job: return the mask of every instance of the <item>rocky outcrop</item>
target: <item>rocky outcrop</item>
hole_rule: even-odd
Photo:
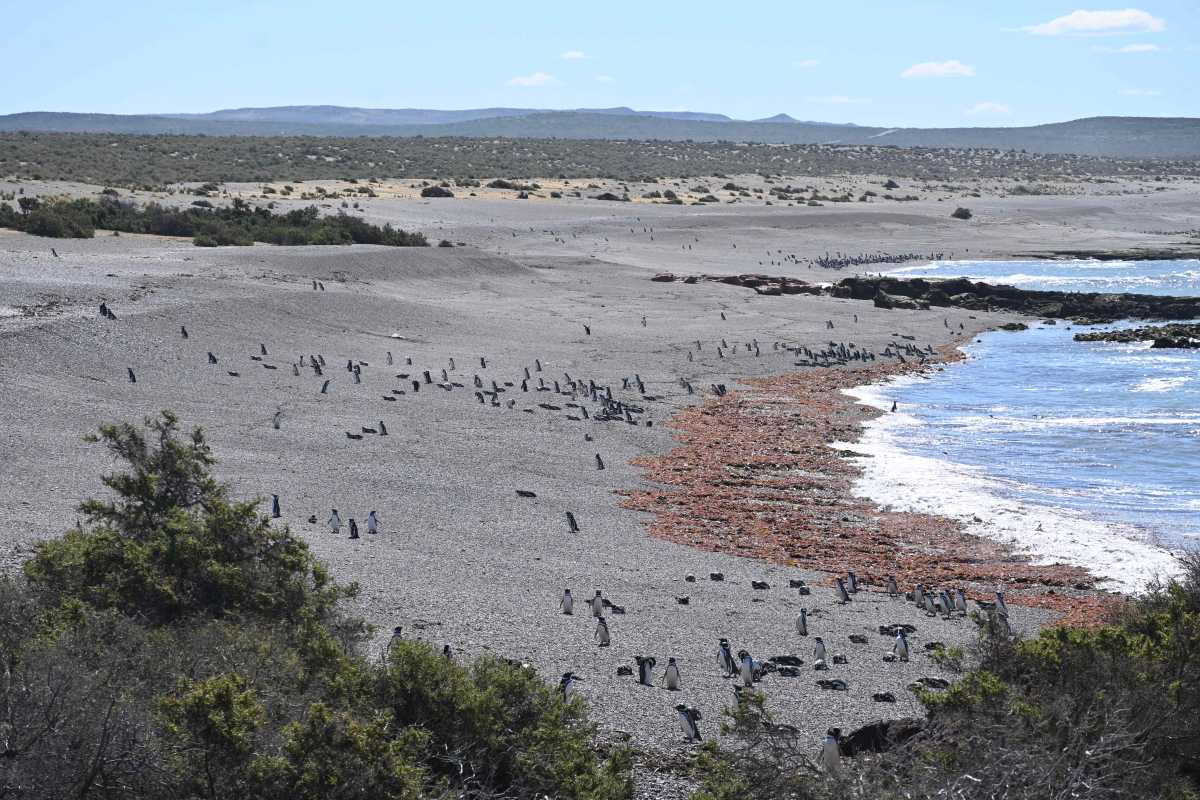
[[[879,753],[887,751],[896,745],[901,744],[920,733],[926,725],[925,720],[914,718],[903,718],[894,720],[881,720],[864,726],[839,739],[839,748],[841,755],[849,758],[865,753]]]
[[[1200,318],[1200,298],[1188,298],[1119,293],[1085,293],[1025,290],[1010,286],[973,282],[966,278],[931,280],[919,278],[884,277],[848,277],[832,286],[828,291],[832,296],[879,302],[878,297],[903,298],[930,306],[956,307],[979,311],[1003,311],[1045,318],[1068,318],[1080,324],[1093,324],[1125,319],[1142,319],[1159,320]],[[907,307],[894,305],[884,307]]]
[[[889,294],[881,290],[876,292],[873,302],[876,307],[887,309],[928,310],[929,303],[925,301],[910,298],[900,295]]]
[[[1172,324],[1160,326],[1147,326],[1136,328],[1108,331],[1079,333],[1074,335],[1074,340],[1083,342],[1098,341],[1125,343],[1151,341],[1154,349],[1178,348],[1183,349],[1200,349],[1200,324]]]
[[[651,280],[657,282],[673,282],[678,281],[689,284],[694,284],[701,280],[752,289],[758,294],[771,296],[803,294],[817,295],[823,293],[822,287],[798,279],[782,276],[771,276],[759,274],[719,275],[699,275],[679,276],[672,273],[658,273]]]

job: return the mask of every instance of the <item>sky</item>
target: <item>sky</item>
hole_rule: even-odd
[[[1032,125],[1096,115],[1200,116],[1200,0],[1159,0],[1131,5],[1098,5],[1090,0],[958,0],[954,2],[907,0],[730,3],[604,0],[593,3],[347,0],[338,3],[274,0],[114,0],[85,2],[0,0],[0,114],[35,110],[116,113],[198,112],[250,106],[325,104],[385,108],[470,108],[494,106],[561,108],[628,106],[640,109],[710,111],[750,120],[784,112],[800,119],[891,126]]]

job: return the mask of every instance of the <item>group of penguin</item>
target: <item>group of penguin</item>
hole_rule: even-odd
[[[745,648],[734,654],[728,638],[721,638],[718,643],[717,662],[725,678],[737,677],[740,683],[733,688],[738,697],[769,673],[795,678],[803,661],[793,656],[777,656],[765,661],[756,660]],[[967,616],[966,597],[962,589],[933,591],[918,583],[905,597],[929,614],[949,618],[956,613]],[[634,655],[638,683],[647,686],[661,686],[669,691],[682,690],[682,677],[679,665],[674,657],[670,657],[659,682],[655,683],[653,671],[657,664],[655,657]],[[592,616],[596,619],[594,638],[600,647],[610,646],[611,639],[604,613],[606,607],[622,615],[625,609],[613,605],[598,588],[593,597],[586,601]],[[890,651],[882,657],[885,662],[910,662],[908,634],[916,628],[903,624],[880,626],[880,632],[895,635]],[[703,739],[699,724],[702,716],[699,709],[680,702],[674,706],[683,735],[688,742],[697,742]],[[834,772],[839,766],[841,730],[832,727],[825,737],[820,758],[825,768]],[[996,590],[994,602],[975,600],[993,623],[999,622],[1002,630],[1008,632],[1008,613],[1003,590]],[[828,663],[845,664],[849,662],[842,653],[830,654],[822,636],[813,636],[813,670],[828,670]],[[861,589],[856,574],[848,572],[845,577],[835,577],[835,597],[839,604],[850,603]],[[582,678],[571,670],[562,674],[558,688],[565,699],[570,699]],[[558,607],[564,614],[573,615],[575,600],[570,589],[565,588]],[[808,610],[801,608],[795,622],[796,634],[808,637]],[[845,691],[849,688],[844,679],[818,680],[820,688]],[[894,598],[901,596],[895,576],[887,575],[886,594]],[[929,687],[945,688],[946,681],[935,678],[922,678],[917,683]],[[895,697],[888,691],[872,695],[877,702],[895,702]],[[810,591],[803,581],[793,580],[790,584],[806,595]],[[617,675],[633,675],[634,668],[620,665]],[[866,644],[866,636],[850,634],[851,642]],[[939,642],[926,644],[926,650],[941,647]],[[755,588],[769,588],[764,582],[754,581]],[[712,573],[711,580],[723,580],[723,574]],[[694,576],[688,574],[687,581],[694,581]]]

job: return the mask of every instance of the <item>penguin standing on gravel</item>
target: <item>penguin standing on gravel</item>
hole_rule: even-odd
[[[558,689],[564,700],[568,702],[574,697],[575,691],[575,684],[582,679],[568,671],[563,674],[560,680]]]
[[[327,524],[331,530],[332,533],[340,535],[340,531],[343,525],[343,523],[336,508],[331,511],[332,512]]]
[[[272,494],[272,518],[277,519],[281,517],[280,509],[279,496],[276,494]]]
[[[358,526],[354,518],[349,518],[348,522],[349,524],[349,539],[356,539],[360,538]]]
[[[807,619],[807,608],[801,608],[799,614],[796,619],[796,631],[799,636],[808,636]]]
[[[702,737],[699,731],[697,722],[701,717],[699,710],[684,704],[679,704],[674,707],[679,717],[681,727],[686,739],[690,742],[701,741]]]
[[[836,591],[839,603],[844,604],[851,602],[851,599],[847,591],[845,584],[841,578],[836,578]]]
[[[840,734],[840,730],[836,728],[832,728],[828,730],[822,746],[821,755],[821,764],[827,774],[837,774],[840,770],[840,749],[838,741]]]
[[[754,662],[749,652],[745,650],[741,650],[738,655],[739,657],[739,675],[744,687],[752,687],[754,680]]]
[[[649,686],[653,686],[653,669],[656,664],[656,659],[652,657],[635,656],[638,672],[638,682],[643,685]]]
[[[663,676],[663,687],[670,691],[679,691],[681,688],[681,677],[679,668],[674,657],[670,657]]]
[[[565,587],[560,603],[560,609],[564,615],[573,615],[573,606],[574,600],[570,589]]]
[[[730,645],[727,639],[722,638],[719,640],[718,657],[718,662],[724,673],[724,677],[729,677],[737,671],[737,667],[732,654]]]
[[[887,575],[887,592],[890,597],[896,597],[899,593],[898,585],[894,575]]]
[[[904,628],[897,628],[897,635],[893,646],[892,653],[895,658],[902,662],[909,662],[909,647]]]
[[[371,510],[368,515],[367,520],[367,524],[368,534],[378,534],[378,529],[379,521],[375,510]]]
[[[818,636],[814,638],[814,649],[813,653],[814,657],[814,667],[818,663],[824,664],[827,654],[826,646],[823,641],[822,637]]]
[[[603,617],[597,617],[597,625],[594,634],[594,639],[598,642],[598,646],[602,647],[606,647],[610,646],[611,642],[609,630],[606,621]]]
[[[597,589],[594,596],[590,602],[592,615],[597,618],[602,618],[604,608],[601,590]]]

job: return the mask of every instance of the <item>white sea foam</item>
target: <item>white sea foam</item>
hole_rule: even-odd
[[[1184,385],[1191,381],[1191,378],[1187,376],[1177,376],[1173,377],[1151,378],[1142,381],[1135,385],[1131,391],[1136,392],[1163,393],[1171,391]]]
[[[906,432],[925,424],[903,412],[885,414],[866,424],[862,439],[855,443],[835,443],[835,447],[870,456],[857,461],[865,472],[852,488],[855,494],[896,510],[935,514],[961,520],[968,533],[1005,543],[1040,564],[1066,563],[1080,566],[1105,579],[1105,588],[1134,593],[1142,590],[1150,579],[1176,572],[1177,564],[1169,551],[1154,544],[1133,528],[1101,523],[1075,511],[1005,499],[1002,483],[976,468],[948,461],[907,453],[900,445]],[[881,386],[865,386],[845,391],[861,403],[883,409],[892,407]],[[891,383],[914,381],[920,378],[902,377]]]

